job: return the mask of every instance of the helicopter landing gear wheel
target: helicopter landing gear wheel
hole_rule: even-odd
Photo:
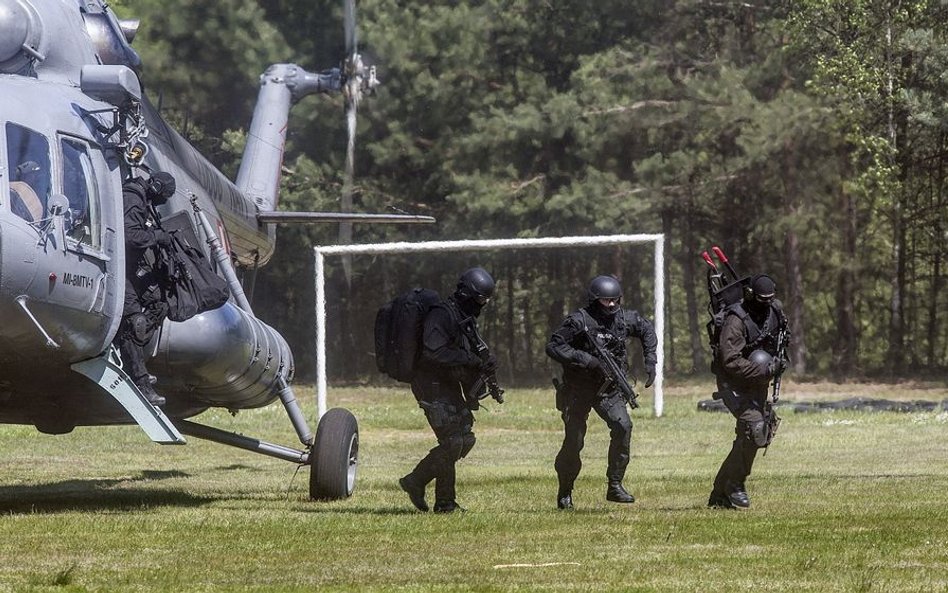
[[[315,442],[311,451],[310,498],[320,500],[338,500],[351,496],[354,490],[358,458],[359,438],[357,421],[352,413],[343,408],[332,408],[321,418],[317,427]]]

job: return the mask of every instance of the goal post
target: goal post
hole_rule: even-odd
[[[664,310],[664,234],[621,234],[616,235],[540,238],[379,243],[375,244],[320,246],[314,247],[315,263],[316,325],[316,365],[317,375],[316,392],[319,418],[325,413],[327,408],[326,329],[325,258],[329,256],[360,255],[398,253],[486,251],[508,248],[528,249],[563,247],[599,246],[654,243],[654,326],[657,338],[657,353],[656,375],[654,383],[654,415],[659,418],[663,413]]]

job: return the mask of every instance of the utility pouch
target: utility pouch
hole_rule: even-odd
[[[552,380],[555,390],[555,405],[557,410],[561,412],[565,412],[567,405],[567,400],[566,387],[558,378],[554,377]]]
[[[717,400],[722,400],[725,406],[735,417],[739,417],[740,411],[740,399],[737,393],[728,387],[712,393],[712,399]]]

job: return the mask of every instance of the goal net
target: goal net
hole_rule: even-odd
[[[664,278],[663,234],[626,234],[622,235],[520,239],[405,242],[315,247],[316,339],[316,386],[319,415],[325,414],[329,368],[333,369],[332,382],[397,384],[378,373],[374,361],[374,320],[377,309],[396,295],[416,287],[435,288],[444,298],[453,292],[459,275],[468,267],[481,266],[490,272],[498,284],[493,298],[478,321],[482,335],[499,361],[498,378],[502,386],[551,388],[550,377],[559,373],[559,366],[545,356],[545,342],[567,314],[586,303],[585,292],[591,278],[601,274],[616,274],[623,286],[623,307],[637,310],[653,322],[658,339],[656,377],[653,387],[654,415],[663,414]],[[634,376],[644,377],[639,340],[631,340],[630,357]],[[641,403],[649,398],[640,381],[637,387]]]

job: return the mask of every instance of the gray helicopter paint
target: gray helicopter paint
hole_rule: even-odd
[[[151,371],[169,379],[162,384],[177,392],[187,393],[189,399],[208,405],[236,409],[261,407],[277,398],[280,380],[291,381],[294,369],[292,353],[282,336],[271,327],[231,303],[227,303],[221,308],[201,314],[185,322],[165,324],[157,355],[150,364]]]
[[[113,359],[115,352],[113,348],[107,353],[95,358],[75,363],[72,368],[87,377],[109,393],[129,412],[136,422],[154,442],[165,444],[185,444],[185,440],[174,425],[160,409],[152,406],[140,392],[132,387],[132,383],[122,369]]]
[[[76,425],[128,423],[130,414],[113,398],[103,396],[102,388],[66,369],[73,363],[98,357],[109,347],[119,324],[124,291],[121,182],[125,169],[103,132],[113,121],[109,105],[85,95],[79,88],[82,65],[100,63],[77,6],[102,10],[102,3],[90,0],[75,4],[51,0],[0,0],[4,7],[29,15],[27,26],[13,27],[43,60],[33,60],[26,74],[0,72],[0,162],[5,169],[7,161],[3,128],[8,121],[44,135],[49,143],[53,193],[62,192],[62,157],[59,153],[60,138],[67,137],[89,145],[99,193],[98,239],[94,247],[65,238],[59,228],[29,223],[10,211],[9,173],[0,170],[0,367],[0,422],[30,423],[47,432],[66,432]],[[182,418],[199,413],[212,404],[235,410],[269,404],[293,374],[293,357],[284,339],[276,330],[230,304],[183,323],[167,322],[152,347],[157,357],[150,363],[169,402],[165,409],[170,417]],[[256,221],[257,206],[160,119],[147,100],[142,107],[149,130],[147,164],[155,170],[166,170],[176,177],[178,192],[161,209],[162,217],[184,212],[201,244],[204,238],[194,225],[189,200],[192,192],[214,226],[227,228],[227,243],[238,260],[266,262],[273,250],[273,227]],[[98,16],[93,37],[105,37],[108,44],[102,62],[133,61],[120,40],[108,37],[110,16]],[[278,164],[252,174],[279,177]],[[17,62],[0,55],[0,68]],[[47,347],[47,334],[59,347]],[[255,182],[275,187],[273,179]]]
[[[101,247],[92,248],[65,237],[61,229],[49,224],[30,223],[10,212],[10,200],[4,199],[4,206],[0,212],[0,233],[5,237],[1,258],[4,273],[0,280],[0,313],[10,328],[3,330],[19,338],[4,346],[0,361],[9,350],[15,360],[48,356],[45,341],[30,339],[30,327],[34,338],[39,338],[39,330],[18,305],[10,305],[16,298],[25,297],[25,304],[42,327],[62,348],[56,355],[72,362],[96,355],[110,343],[115,330],[120,288],[115,286],[114,266],[124,267],[123,253],[115,251],[114,227],[121,217],[120,206],[99,200],[97,233]],[[64,137],[87,144],[100,194],[120,189],[117,168],[103,159],[85,121],[74,110],[54,111],[37,110],[34,106],[46,103],[52,92],[66,105],[88,104],[89,100],[75,88],[44,81],[30,82],[19,77],[3,76],[0,80],[4,93],[2,121],[4,129],[9,122],[44,135],[49,143],[53,191],[61,193],[62,167],[59,143]],[[5,175],[1,190],[4,198],[11,195],[9,188],[10,175]],[[7,164],[6,142],[4,137],[2,160]]]

